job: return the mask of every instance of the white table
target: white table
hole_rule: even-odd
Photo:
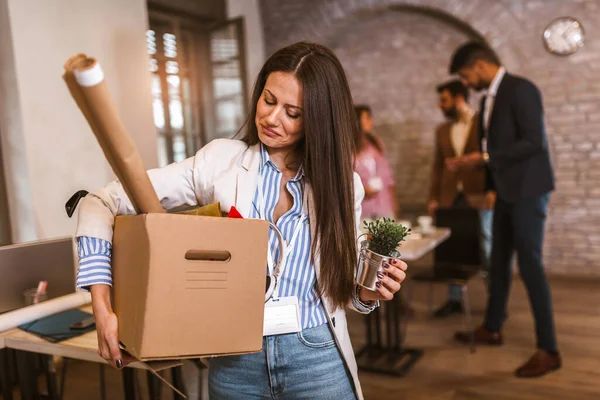
[[[431,232],[421,237],[410,235],[407,238],[397,249],[401,254],[401,260],[410,261],[418,260],[436,247],[450,237],[452,231],[448,228],[433,228]]]
[[[387,374],[395,376],[404,376],[423,355],[423,350],[415,348],[405,348],[403,343],[405,334],[401,332],[399,310],[401,306],[400,296],[396,295],[393,300],[385,303],[385,310],[377,309],[365,318],[367,334],[367,340],[365,345],[356,355],[359,368],[366,371]],[[450,237],[452,231],[448,228],[433,228],[431,232],[426,235],[421,235],[417,228],[414,235],[410,235],[397,249],[401,254],[400,259],[407,261],[413,261],[418,260]],[[385,319],[387,330],[387,343],[382,343],[380,331],[380,322],[381,318]],[[410,276],[410,264],[408,273]]]

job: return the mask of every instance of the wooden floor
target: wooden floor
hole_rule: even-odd
[[[417,318],[409,323],[407,342],[409,346],[425,348],[425,354],[406,378],[394,378],[361,372],[360,377],[365,398],[369,400],[471,400],[475,399],[496,400],[583,400],[600,399],[600,281],[566,281],[556,278],[551,280],[559,348],[563,359],[563,368],[544,377],[533,379],[520,379],[513,376],[514,369],[530,357],[535,349],[534,327],[526,292],[520,280],[514,281],[509,302],[509,316],[504,330],[505,344],[500,347],[478,347],[475,354],[471,354],[466,347],[453,342],[452,337],[454,331],[463,327],[463,319],[459,316],[440,321],[427,319],[427,301],[428,285],[417,285],[416,290],[422,300],[416,304]],[[469,286],[474,305],[475,323],[480,324],[485,307],[486,292],[481,280],[476,279]],[[360,318],[353,315],[349,324],[354,345],[358,346],[363,335]],[[438,303],[443,302],[446,294],[445,288],[441,286],[434,291]]]
[[[407,376],[399,378],[361,372],[360,376],[366,400],[472,400],[476,399],[495,400],[595,400],[600,399],[600,281],[577,281],[555,278],[551,280],[559,345],[563,358],[563,368],[543,378],[531,379],[518,379],[513,377],[513,370],[532,354],[535,345],[533,323],[525,290],[518,279],[514,281],[509,306],[509,318],[505,327],[505,345],[501,347],[478,347],[476,354],[470,354],[467,348],[451,341],[453,332],[463,327],[463,319],[459,316],[440,321],[427,319],[427,304],[428,285],[418,285],[415,290],[416,319],[410,321],[408,331],[408,345],[425,348],[425,355]],[[99,399],[98,365],[73,361],[69,368],[64,400]],[[484,311],[486,293],[481,280],[477,279],[469,284],[476,324],[480,322]],[[354,345],[358,349],[365,337],[362,316],[349,312],[349,326]],[[111,400],[123,399],[119,374],[107,368],[107,398]],[[439,304],[445,300],[446,287],[435,287],[435,303]],[[191,388],[191,399],[198,399],[195,388]],[[140,373],[139,384],[144,387],[145,377]],[[188,374],[196,374],[192,369],[187,368]]]

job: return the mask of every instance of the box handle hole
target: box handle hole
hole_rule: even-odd
[[[185,257],[186,260],[203,261],[208,261],[227,262],[231,259],[231,255],[229,251],[209,250],[190,250],[186,252]]]

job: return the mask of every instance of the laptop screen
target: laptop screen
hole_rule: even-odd
[[[74,241],[72,237],[35,241],[0,247],[0,313],[20,308],[26,306],[24,291],[37,288],[39,281],[44,280],[48,282],[47,291],[47,300],[75,292],[75,284],[76,262]]]

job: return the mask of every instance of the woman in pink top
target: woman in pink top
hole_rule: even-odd
[[[380,217],[396,218],[399,212],[395,194],[394,182],[391,169],[385,155],[382,141],[372,133],[373,129],[373,123],[371,110],[369,106],[362,105],[355,108],[360,129],[356,141],[357,153],[355,163],[355,170],[359,175],[365,189],[365,197],[362,204],[362,219],[368,219]]]

